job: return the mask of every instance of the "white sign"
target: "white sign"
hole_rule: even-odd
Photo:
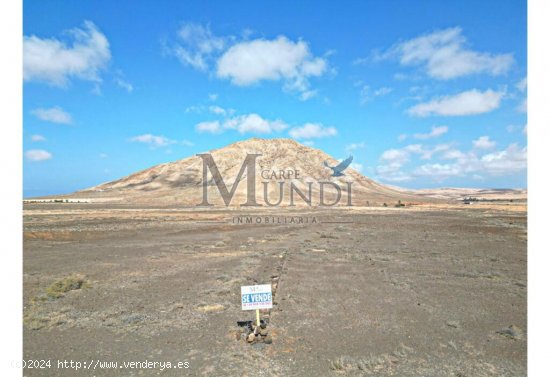
[[[242,310],[270,309],[272,308],[272,293],[271,284],[265,284],[263,285],[245,286],[241,286],[241,292]]]

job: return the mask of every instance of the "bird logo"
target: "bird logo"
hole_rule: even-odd
[[[337,165],[332,167],[331,165],[330,167],[326,161],[323,162],[324,166],[330,168],[332,171],[332,177],[337,177],[344,176],[343,172],[351,163],[353,159],[353,156],[351,156],[341,162]]]

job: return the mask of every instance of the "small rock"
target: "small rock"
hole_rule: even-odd
[[[508,338],[516,340],[524,338],[523,337],[523,331],[515,325],[512,325],[507,328],[500,330],[497,331],[497,333]]]
[[[446,321],[446,325],[453,328],[459,328],[460,325],[458,321]]]
[[[255,336],[253,333],[250,333],[247,338],[247,342],[249,343],[253,343],[254,342],[256,337]]]

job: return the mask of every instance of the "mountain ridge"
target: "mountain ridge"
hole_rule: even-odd
[[[320,196],[325,196],[326,202],[332,203],[338,196],[336,185],[341,188],[341,198],[337,205],[346,205],[348,198],[347,186],[351,184],[351,201],[354,206],[393,206],[400,201],[404,203],[427,202],[436,200],[397,190],[379,183],[350,167],[346,169],[342,177],[331,177],[331,170],[324,165],[324,161],[333,166],[340,162],[322,150],[303,145],[292,139],[273,139],[251,138],[205,152],[211,154],[228,189],[232,188],[242,164],[248,154],[261,154],[256,161],[256,196],[257,202],[265,205],[265,191],[270,202],[276,202],[280,194],[279,189],[283,186],[283,198],[281,205],[286,206],[294,204],[301,206],[307,205],[295,190],[293,203],[290,198],[291,184],[299,191],[308,195],[311,186],[311,206],[320,205]],[[203,201],[202,172],[202,160],[200,156],[194,155],[170,162],[162,163],[136,172],[113,181],[103,183],[71,194],[72,198],[85,197],[95,201],[112,201],[126,203],[157,204],[162,205],[197,205]],[[297,171],[301,174],[300,178],[267,180],[262,177],[262,171]],[[207,187],[208,199],[212,204],[225,206],[217,187],[213,181],[209,171],[209,181]],[[247,199],[246,182],[239,182],[231,203],[232,207],[242,205]],[[246,178],[247,170],[240,179]]]

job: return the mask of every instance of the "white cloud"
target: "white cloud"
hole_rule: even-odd
[[[226,114],[226,110],[222,108],[219,106],[210,106],[209,109],[209,111],[215,114],[224,115]]]
[[[406,140],[408,136],[406,135],[408,134],[400,134],[398,137],[398,141],[402,141]]]
[[[527,98],[524,98],[517,107],[516,110],[520,112],[526,113],[527,112],[528,106]]]
[[[417,155],[424,160],[429,160],[436,154],[447,152],[451,147],[447,144],[439,144],[430,149],[426,148],[420,144],[411,144],[399,149],[391,149],[384,151],[380,157],[381,164],[376,167],[376,174],[382,179],[389,182],[403,182],[411,180],[414,176],[412,174],[402,171],[402,169],[406,164],[410,162],[413,155]]]
[[[484,171],[492,175],[503,175],[525,170],[527,167],[527,147],[521,148],[516,144],[510,144],[505,150],[487,154],[481,157],[481,161]]]
[[[314,97],[318,94],[318,91],[316,90],[306,90],[300,94],[299,99],[302,101],[306,101]]]
[[[50,108],[38,108],[32,111],[31,113],[41,120],[44,121],[61,124],[72,124],[73,121],[71,115],[59,107],[56,107]]]
[[[497,142],[490,140],[489,136],[481,136],[476,140],[472,141],[474,148],[481,149],[489,149],[493,148],[496,144],[496,143]]]
[[[358,143],[352,143],[345,146],[345,151],[347,152],[351,152],[357,149],[360,149],[365,147],[365,143],[364,142],[360,142]]]
[[[418,133],[413,136],[414,138],[422,140],[433,138],[436,138],[443,135],[448,132],[448,127],[446,126],[433,126],[431,130],[431,132],[422,134],[423,133]]]
[[[25,152],[25,157],[29,160],[35,162],[48,160],[52,158],[53,157],[51,153],[47,151],[43,150],[29,150]]]
[[[209,100],[214,102],[215,101],[218,99],[219,95],[216,93],[212,93],[208,95]]]
[[[194,145],[194,143],[188,140],[183,140],[182,139],[181,144],[187,147],[195,146]]]
[[[172,48],[168,48],[168,52],[176,56],[181,63],[185,65],[189,65],[199,70],[206,71],[209,67],[210,61],[215,58],[215,53],[223,50],[225,43],[224,38],[215,36],[211,31],[209,26],[203,26],[199,24],[191,23],[185,23],[178,31],[179,43],[175,44]]]
[[[142,134],[144,135],[139,135],[131,138],[129,141],[142,143],[147,144],[154,148],[159,147],[165,147],[172,144],[176,143],[176,141],[167,138],[163,136],[158,136],[150,134]]]
[[[524,92],[527,90],[528,80],[527,82],[527,77],[525,77],[516,84],[516,87],[519,91]]]
[[[245,86],[253,85],[262,81],[282,81],[284,90],[299,94],[299,99],[304,101],[314,97],[318,92],[310,88],[309,78],[318,77],[330,71],[326,58],[330,53],[326,54],[322,57],[317,57],[312,54],[307,43],[303,40],[293,41],[282,35],[272,40],[261,38],[250,40],[246,37],[240,40],[234,36],[218,37],[211,32],[210,27],[192,23],[182,25],[178,32],[178,41],[171,46],[165,45],[165,52],[178,58],[182,64],[191,66],[204,72],[215,73],[216,77],[230,80],[234,85]],[[209,96],[211,101],[217,100],[217,94]]]
[[[99,157],[103,159],[108,158],[108,155],[105,153],[101,153],[100,152]]]
[[[383,96],[388,94],[392,92],[393,90],[392,88],[386,87],[383,87],[376,89],[373,94],[375,95],[373,96]]]
[[[33,134],[35,135],[31,135],[31,139],[33,142],[37,142],[46,141],[46,138],[44,136],[37,134]]]
[[[473,51],[466,47],[467,41],[459,27],[455,27],[437,31],[396,44],[387,52],[378,56],[379,60],[396,57],[402,66],[421,66],[430,77],[442,80],[446,80],[473,74],[485,73],[495,76],[507,73],[515,61],[512,54],[495,54]]]
[[[223,127],[227,129],[234,129],[241,133],[246,133],[267,134],[284,130],[289,126],[280,120],[271,121],[263,118],[257,114],[252,113],[252,114],[243,115],[229,119],[224,122]]]
[[[427,150],[419,145],[411,145],[404,148],[387,150],[380,157],[381,164],[375,169],[380,179],[390,182],[399,182],[408,181],[420,177],[427,177],[437,183],[451,177],[457,177],[472,174],[482,178],[489,176],[501,176],[524,172],[527,167],[527,147],[522,148],[515,144],[510,144],[506,149],[485,154],[479,153],[483,150],[475,147],[471,151],[465,152],[455,149],[450,149],[448,145],[442,144],[428,151],[433,155],[438,150],[442,153],[441,158],[450,162],[438,162],[423,164],[409,171],[403,169],[405,165],[411,162],[413,155],[417,155],[423,160]],[[481,144],[485,147],[493,147],[490,140],[486,140]]]
[[[222,122],[218,121],[207,121],[199,123],[194,127],[199,133],[207,132],[205,133],[219,134],[227,130],[235,130],[241,133],[270,134],[268,133],[279,132],[289,127],[288,125],[282,121],[278,120],[268,120],[263,118],[259,115],[254,113],[229,118]]]
[[[203,112],[204,108],[204,106],[199,106],[194,105],[186,107],[185,112],[188,113],[199,113]]]
[[[453,176],[464,175],[458,164],[445,164],[435,163],[433,164],[426,164],[419,167],[414,171],[413,176],[428,176],[432,178],[436,181],[440,181]]]
[[[454,149],[450,149],[443,154],[442,158],[448,160],[461,159],[465,158],[466,155],[462,152],[460,150]]]
[[[359,97],[360,95],[360,103],[363,105],[377,97],[385,96],[393,91],[393,89],[388,87],[383,87],[373,90],[372,91],[369,85],[363,85],[360,90]]]
[[[302,126],[292,128],[289,132],[290,136],[296,139],[308,139],[335,136],[337,132],[336,128],[332,127],[326,127],[320,124],[314,123],[307,123]]]
[[[307,43],[303,41],[294,42],[282,35],[273,40],[259,39],[237,43],[228,49],[218,60],[216,73],[219,78],[229,79],[234,85],[247,86],[266,80],[271,81],[284,81],[285,89],[302,93],[310,91],[308,81],[309,77],[321,76],[328,70],[328,65],[325,59],[313,56]]]
[[[434,99],[429,102],[418,104],[408,109],[408,113],[414,116],[424,117],[432,115],[451,116],[472,115],[486,113],[496,109],[500,106],[500,102],[505,93],[503,92],[497,92],[489,89],[484,92],[475,89],[463,92],[458,94],[449,96],[445,96]]]
[[[68,32],[74,39],[71,45],[54,38],[42,39],[33,35],[24,37],[23,42],[23,76],[25,81],[40,81],[57,86],[66,86],[72,78],[98,82],[101,81],[100,73],[107,65],[111,58],[111,54],[108,40],[91,21],[85,21],[82,29],[76,28]]]
[[[224,132],[223,131],[222,127],[219,121],[204,121],[206,122],[201,122],[196,125],[195,128],[199,133],[204,133],[204,132],[208,133],[217,134]]]
[[[129,93],[133,92],[134,89],[132,84],[125,80],[120,77],[115,77],[114,81],[119,87],[125,90]]]

